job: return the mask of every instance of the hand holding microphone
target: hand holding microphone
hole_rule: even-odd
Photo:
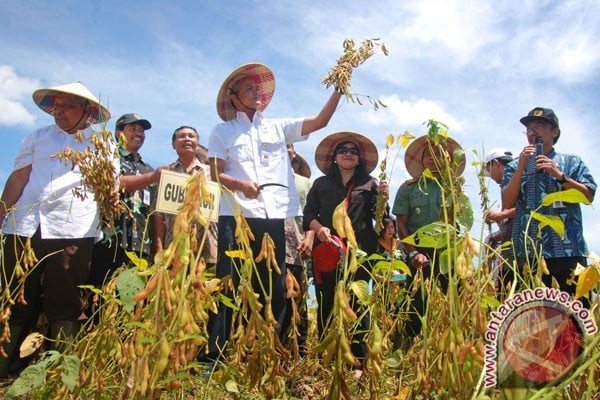
[[[543,145],[543,141],[541,137],[536,135],[535,140],[535,147],[536,151],[535,156],[536,160],[537,172],[542,172],[542,170],[539,165],[537,161],[537,157],[539,156],[543,156],[544,154]]]
[[[542,138],[540,136],[536,136],[535,141],[536,152],[536,156],[544,155],[543,142]]]

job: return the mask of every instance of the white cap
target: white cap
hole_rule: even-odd
[[[488,152],[485,157],[485,164],[486,164],[495,159],[496,159],[500,158],[509,162],[513,160],[513,153],[508,150],[504,148],[494,148],[489,151]]]
[[[513,161],[513,157],[512,152],[506,149],[498,147],[499,148],[494,148],[487,152],[485,159],[483,171],[485,176],[489,177],[490,173],[486,167],[488,163],[495,159],[501,159],[507,162]]]

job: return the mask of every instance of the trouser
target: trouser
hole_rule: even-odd
[[[39,262],[27,275],[24,285],[24,298],[26,304],[16,302],[11,308],[10,326],[12,333],[10,346],[4,346],[10,358],[20,342],[34,326],[42,309],[50,324],[64,325],[62,321],[77,321],[84,307],[84,302],[78,286],[86,283],[88,276],[94,238],[56,239],[42,239],[39,228],[31,239],[31,246]],[[4,277],[8,280],[11,292],[16,290],[17,282],[13,275],[17,259],[21,256],[27,237],[12,235],[6,235],[3,256]],[[6,374],[5,365],[0,367],[0,377]],[[51,335],[58,333],[51,330]],[[3,289],[6,283],[2,281]]]
[[[321,279],[320,285],[315,282],[315,287],[318,306],[317,311],[317,324],[319,340],[323,340],[333,310],[336,287],[342,276],[343,272],[342,268],[338,267],[333,272],[319,272]],[[370,328],[370,314],[362,309],[356,297],[352,293],[349,300],[352,308],[355,312],[357,316],[363,315],[358,324],[356,332],[353,336],[351,343],[351,351],[356,358],[363,362],[367,352],[366,345],[363,338]],[[354,282],[361,280],[369,282],[370,275],[368,271],[361,265],[352,278]]]
[[[89,278],[89,283],[97,288],[101,288],[104,283],[112,274],[115,270],[123,265],[128,263],[128,259],[124,250],[119,246],[114,245],[110,246],[103,242],[99,242],[94,245]]]
[[[587,266],[587,258],[582,256],[577,257],[544,258],[549,274],[542,274],[542,283],[547,287],[552,287],[553,278],[558,283],[560,290],[565,292],[573,296],[576,291],[576,279],[571,283],[568,282],[577,265]],[[503,292],[508,292],[514,278],[514,274],[512,269],[508,268],[502,273],[501,280],[503,287]],[[520,274],[522,274],[523,268],[527,263],[525,259],[517,259],[517,266]],[[531,273],[536,275],[538,266],[536,260],[532,260],[528,263],[531,267]],[[589,305],[588,299],[581,299],[585,305]],[[520,280],[517,284],[518,289],[521,285]]]
[[[93,247],[92,259],[89,276],[89,282],[96,287],[100,288],[105,282],[109,280],[116,269],[129,264],[130,260],[125,251],[127,250],[113,242],[110,246],[109,244],[104,242],[97,242]],[[144,252],[134,251],[136,256],[151,263],[151,256]]]
[[[271,304],[274,317],[279,324],[278,334],[280,335],[286,312],[285,283],[286,266],[285,261],[285,248],[284,219],[272,219],[246,218],[248,225],[255,238],[250,244],[254,258],[260,253],[264,233],[268,233],[274,242],[277,263],[281,271],[281,275],[272,269],[271,276],[272,283]],[[230,275],[236,291],[240,281],[239,269],[239,260],[234,260],[225,255],[225,251],[238,249],[235,237],[236,222],[233,216],[220,216],[218,223],[218,258],[216,270],[218,279]],[[211,328],[209,338],[209,349],[208,358],[215,359],[224,348],[230,336],[233,312],[227,305],[220,303],[218,309],[218,314]],[[264,299],[259,280],[268,292],[270,285],[269,272],[266,267],[265,260],[257,264],[258,276],[253,275],[251,284],[255,292],[259,294],[260,300],[264,305]]]

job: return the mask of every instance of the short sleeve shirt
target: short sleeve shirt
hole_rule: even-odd
[[[440,220],[440,216],[442,203],[442,195],[440,186],[434,181],[430,179],[422,179],[418,180],[410,180],[403,183],[396,194],[392,210],[392,213],[396,215],[404,215],[408,216],[408,222],[407,226],[409,233],[413,233],[420,228],[433,222]]]
[[[74,189],[81,189],[82,177],[80,170],[69,162],[65,163],[53,155],[68,147],[84,153],[87,148],[93,148],[91,137],[99,134],[89,127],[81,131],[83,140],[79,141],[76,135],[65,132],[56,125],[51,125],[32,132],[23,140],[14,164],[14,171],[32,165],[29,180],[11,212],[7,214],[2,228],[4,233],[31,237],[39,227],[42,238],[82,238],[89,237],[100,238],[102,234],[99,224],[99,209],[90,188],[84,200],[74,195]],[[118,172],[119,161],[115,158],[113,162]]]
[[[153,235],[151,228],[152,224],[148,222],[148,217],[151,211],[151,206],[154,202],[157,186],[155,183],[144,188],[129,192],[121,193],[121,200],[125,203],[127,210],[115,224],[117,231],[121,247],[129,251],[142,252],[147,255],[151,254],[151,248]],[[135,155],[122,148],[119,148],[122,175],[139,175],[154,171],[154,169],[142,159],[140,154]]]

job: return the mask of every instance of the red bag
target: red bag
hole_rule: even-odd
[[[331,235],[332,242],[322,242],[312,250],[312,259],[315,278],[317,284],[321,284],[320,273],[323,272],[330,272],[334,271],[342,259],[342,255],[346,252],[346,247],[344,242],[338,237],[334,235]]]

